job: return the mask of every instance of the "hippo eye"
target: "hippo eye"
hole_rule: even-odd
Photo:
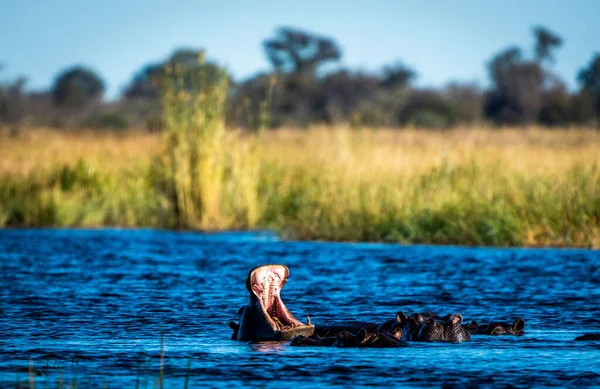
[[[494,328],[491,332],[492,335],[499,335],[503,334],[503,331],[501,327],[498,326]]]

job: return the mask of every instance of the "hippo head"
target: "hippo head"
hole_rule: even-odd
[[[518,318],[513,324],[507,323],[490,323],[484,331],[485,334],[494,335],[504,335],[508,334],[517,335],[522,335],[525,325],[524,319]]]
[[[419,330],[415,340],[424,341],[437,341],[444,340],[444,325],[440,322],[432,318],[428,318],[425,322],[419,329]]]
[[[461,342],[466,340],[470,340],[470,334],[462,328],[463,316],[459,313],[452,315],[447,315],[442,321],[444,324],[444,340],[452,342]]]
[[[399,323],[403,330],[403,335],[406,340],[416,340],[418,334],[420,329],[427,319],[426,317],[419,313],[416,313],[409,316],[404,312],[398,312],[396,320]]]
[[[381,348],[394,347],[406,346],[406,342],[401,341],[402,336],[402,332],[398,327],[399,334],[395,335],[385,330],[377,330],[373,332],[368,332],[363,327],[356,335],[357,346],[360,347]]]
[[[332,346],[337,339],[334,337],[321,337],[315,334],[310,336],[298,335],[293,338],[290,344],[292,346]]]
[[[475,320],[473,320],[469,323],[463,324],[463,329],[473,334],[479,334],[480,332],[479,327],[480,329],[480,324]]]
[[[289,271],[285,265],[264,265],[255,268],[250,271],[246,280],[246,287],[250,294],[250,302],[240,312],[240,321],[237,336],[238,340],[279,340],[289,338],[299,334],[310,335],[314,332],[314,326],[309,324],[305,325],[296,319],[288,310],[281,299],[280,292],[288,279]],[[290,331],[297,328],[299,331]]]
[[[416,340],[425,341],[438,341],[461,342],[466,340],[470,340],[470,335],[461,326],[463,320],[462,316],[459,312],[458,314],[448,315],[441,320],[437,320],[433,318],[427,319],[420,329]]]
[[[357,336],[348,331],[341,331],[336,337],[336,339],[333,345],[333,346],[340,347],[357,347],[359,344],[359,340]]]
[[[388,320],[381,324],[376,327],[377,331],[384,331],[392,336],[397,339],[402,339],[403,335],[404,319],[406,315],[404,312],[397,312],[395,319]]]

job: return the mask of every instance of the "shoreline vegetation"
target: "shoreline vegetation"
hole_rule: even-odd
[[[499,246],[563,246],[600,247],[600,132],[580,129],[492,128],[459,128],[444,130],[374,129],[339,126],[268,130],[271,93],[260,103],[255,132],[227,129],[225,119],[228,78],[226,72],[214,69],[209,72],[201,55],[197,71],[186,71],[173,64],[157,81],[161,91],[161,132],[71,132],[43,129],[8,130],[0,133],[0,226],[96,227],[100,226],[153,227],[209,231],[267,229],[276,231],[285,238],[305,240],[358,241]]]
[[[230,230],[271,229],[285,237],[304,240],[358,241],[499,246],[600,247],[600,132],[580,129],[503,128],[462,128],[436,131],[413,129],[356,129],[341,126],[249,132],[225,129],[221,112],[197,105],[192,109],[185,99],[170,106],[181,108],[165,133],[69,131],[39,128],[0,132],[0,227],[146,227],[199,230]]]

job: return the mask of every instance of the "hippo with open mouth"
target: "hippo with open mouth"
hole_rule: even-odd
[[[311,336],[316,328],[310,324],[310,318],[305,325],[297,320],[288,310],[281,299],[280,292],[289,277],[289,270],[285,265],[270,264],[256,267],[249,272],[246,282],[246,287],[250,294],[250,302],[239,310],[239,324],[230,321],[230,326],[234,331],[232,339],[243,341],[269,341],[290,340],[299,335]]]

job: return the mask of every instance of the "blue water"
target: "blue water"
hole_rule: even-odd
[[[505,249],[326,243],[284,242],[269,234],[243,233],[204,234],[145,230],[0,230],[0,388],[27,388],[32,380],[37,388],[152,388],[160,386],[161,342],[164,338],[163,384],[165,388],[249,386],[311,388],[316,386],[461,387],[600,386],[600,342],[573,342],[574,337],[587,332],[600,332],[600,252],[591,250]],[[440,314],[461,312],[466,320],[511,320],[521,316],[526,321],[525,336],[474,337],[473,341],[460,344],[436,344],[410,343],[410,347],[395,349],[354,349],[291,347],[286,343],[249,344],[230,340],[229,322],[249,297],[244,284],[249,269],[264,263],[283,263],[290,268],[290,279],[281,293],[285,303],[298,320],[309,314],[314,324],[348,320],[384,321],[398,312],[434,311]]]

